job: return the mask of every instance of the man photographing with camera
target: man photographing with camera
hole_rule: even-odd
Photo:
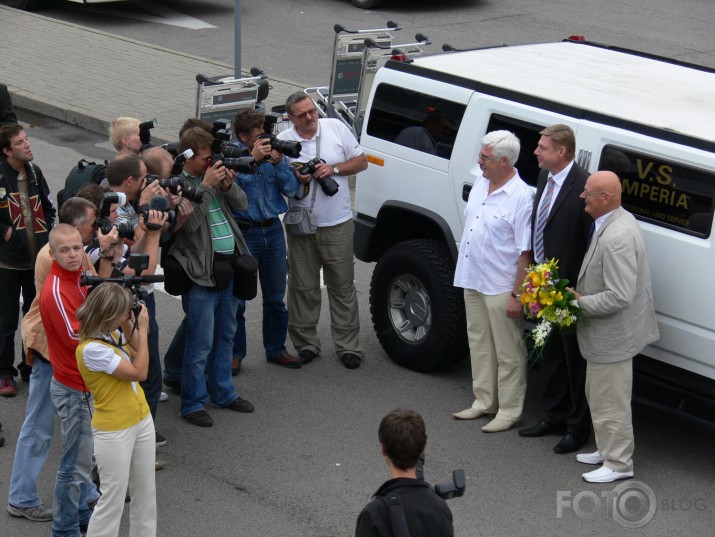
[[[424,421],[420,414],[411,410],[397,409],[388,413],[381,421],[378,432],[382,454],[388,466],[391,479],[385,482],[375,494],[374,499],[361,511],[357,523],[355,537],[450,537],[454,535],[451,511],[444,500],[434,492],[428,483],[417,477],[417,465],[426,445],[426,433]]]
[[[289,335],[304,364],[313,360],[322,350],[317,330],[321,301],[320,272],[322,268],[329,301],[332,335],[336,352],[345,367],[353,370],[360,366],[363,354],[359,339],[359,311],[354,280],[352,212],[348,177],[367,168],[367,159],[354,136],[342,122],[332,118],[318,119],[318,113],[311,98],[302,91],[291,95],[286,102],[286,109],[293,127],[279,134],[279,139],[300,142],[302,149],[300,156],[300,163],[316,162],[307,173],[297,173],[298,181],[309,186],[309,192],[300,200],[290,200],[291,207],[298,206],[311,212],[310,218],[316,226],[312,233],[300,236],[292,233],[288,225],[288,250],[290,271],[288,282]],[[290,163],[297,160],[287,157]]]
[[[252,254],[259,261],[259,275],[263,299],[263,342],[267,361],[288,368],[300,368],[303,361],[288,352],[285,346],[288,323],[288,313],[284,303],[287,271],[285,235],[279,216],[287,210],[287,204],[283,196],[292,197],[302,188],[283,155],[274,149],[264,130],[265,117],[263,113],[251,109],[237,113],[234,123],[234,131],[239,140],[235,145],[247,148],[258,164],[254,174],[237,173],[236,182],[246,194],[249,203],[244,211],[233,211],[233,216]],[[237,325],[233,348],[232,370],[236,373],[247,351],[244,313],[247,303],[239,298],[236,316]]]

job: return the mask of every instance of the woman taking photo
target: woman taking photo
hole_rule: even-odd
[[[146,378],[148,369],[148,351],[147,336],[149,319],[146,308],[143,304],[137,320],[132,310],[133,295],[115,283],[104,283],[95,288],[75,314],[80,323],[80,343],[76,352],[78,367],[88,389],[94,396],[94,414],[92,420],[94,451],[100,478],[102,495],[89,522],[87,537],[114,537],[118,535],[126,494],[130,493],[130,537],[152,537],[156,536],[155,433],[154,426],[144,394],[139,382]]]

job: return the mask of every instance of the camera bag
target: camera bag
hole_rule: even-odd
[[[314,218],[312,212],[312,203],[310,208],[295,206],[291,206],[285,214],[283,219],[287,232],[294,236],[305,236],[315,234],[317,227],[314,223]],[[314,189],[315,194],[316,189]]]
[[[239,256],[236,262],[236,267],[234,275],[234,284],[233,293],[235,297],[245,300],[251,300],[257,296],[257,278],[259,263],[255,257],[248,253]]]
[[[165,276],[164,287],[165,291],[170,294],[176,296],[180,296],[189,290],[193,284],[193,282],[177,259],[170,254],[163,257],[161,265],[164,270],[164,278]]]

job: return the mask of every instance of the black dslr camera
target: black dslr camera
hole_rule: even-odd
[[[132,240],[134,237],[134,230],[132,225],[128,222],[120,222],[112,225],[109,215],[111,211],[111,205],[115,203],[121,206],[126,205],[126,197],[125,193],[107,192],[104,195],[99,217],[97,221],[96,225],[105,235],[111,231],[112,227],[117,227],[119,238],[126,238]]]
[[[172,194],[177,195],[180,193],[186,198],[193,202],[198,203],[202,202],[205,189],[200,186],[195,187],[187,182],[183,177],[177,175],[172,177],[163,179],[156,175],[148,175],[146,178],[147,185],[154,181],[158,181],[161,188],[168,189]],[[161,211],[165,209],[157,209]]]
[[[141,144],[142,142],[141,151],[143,151],[152,147],[150,130],[156,127],[158,123],[156,117],[154,119],[142,122],[139,126],[139,133]]]
[[[142,271],[149,267],[149,255],[145,253],[130,254],[128,266],[134,270],[134,276],[123,276],[115,278],[101,278],[96,276],[84,275],[80,281],[80,285],[85,286],[95,286],[107,282],[117,283],[123,287],[129,289],[134,296],[134,302],[132,310],[137,318],[141,310],[141,306],[145,303],[147,297],[145,291],[141,289],[141,285],[164,282],[164,275],[150,275],[142,276]]]
[[[330,176],[319,178],[314,176],[318,166],[322,163],[325,163],[325,160],[316,157],[306,163],[293,162],[292,164],[298,171],[302,175],[310,175],[315,178],[323,191],[325,195],[333,197],[339,191],[339,184]]]
[[[464,469],[455,469],[452,473],[452,481],[435,485],[434,484],[433,490],[437,495],[446,500],[463,496],[466,488],[466,479]],[[424,467],[425,457],[423,453],[418,460],[416,471],[417,478],[424,481]]]
[[[210,158],[212,164],[220,160],[224,166],[239,173],[250,174],[255,173],[257,164],[254,158],[250,156],[245,156],[245,152],[229,143],[231,139],[230,126],[230,121],[222,119],[214,122],[212,132],[214,139],[212,145],[212,154]]]
[[[294,158],[299,158],[302,150],[300,142],[289,140],[280,140],[274,134],[267,132],[258,136],[258,139],[266,139],[270,140],[271,148],[289,157]]]

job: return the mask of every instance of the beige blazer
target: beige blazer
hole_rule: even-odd
[[[650,275],[644,241],[639,225],[633,215],[620,207],[611,213],[593,237],[581,267],[576,287],[581,296],[578,303],[582,309],[582,316],[577,325],[577,335],[581,353],[586,360],[596,363],[610,363],[632,358],[646,346],[659,338],[652,295]]]

